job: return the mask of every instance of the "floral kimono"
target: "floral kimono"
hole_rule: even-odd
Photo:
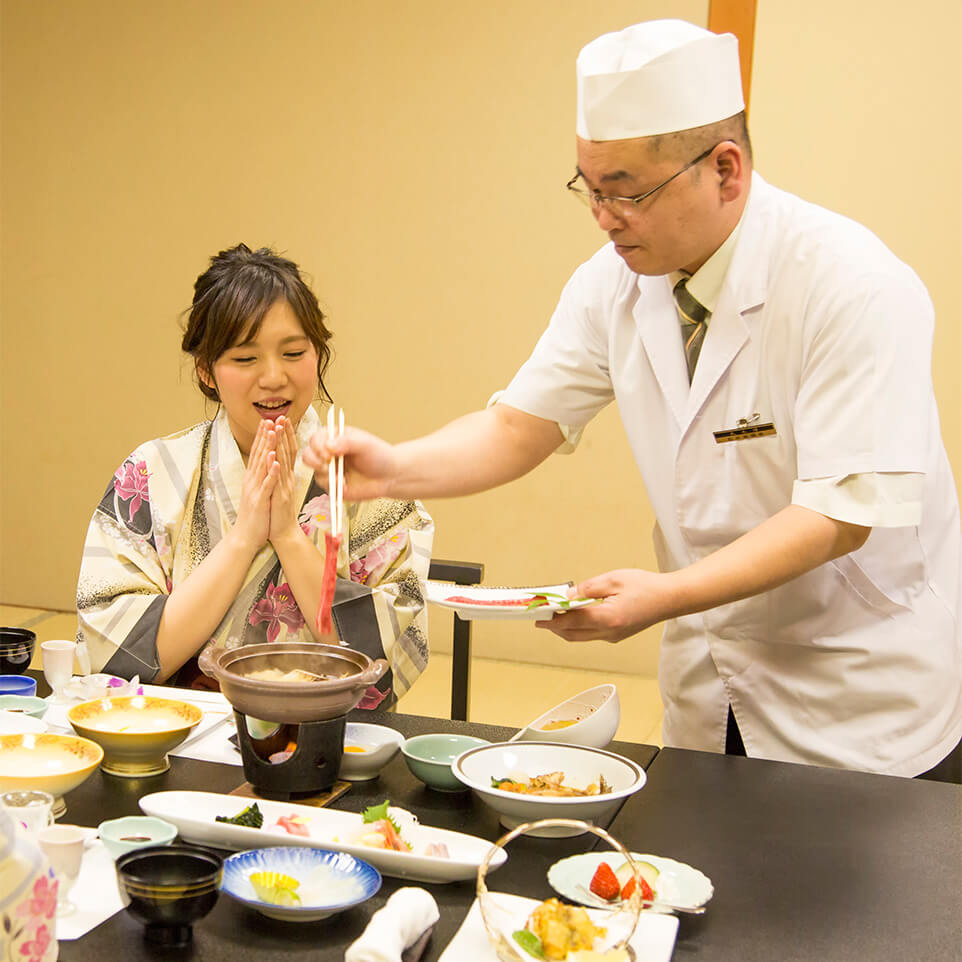
[[[236,519],[245,467],[222,408],[215,419],[140,446],[117,470],[93,516],[85,542],[78,587],[79,640],[87,644],[93,670],[151,681],[159,669],[155,639],[166,599],[229,531]],[[338,559],[338,576],[332,615],[340,639],[373,659],[387,657],[390,667],[360,707],[389,706],[413,684],[428,662],[427,621],[421,584],[428,574],[434,522],[419,502],[380,500],[346,505],[348,520]],[[230,647],[281,640],[314,640],[269,542],[257,553],[237,597],[211,638],[214,645]],[[300,525],[322,555],[330,519],[328,496],[299,457],[295,466]],[[298,447],[303,447],[321,421],[310,407],[297,428]]]

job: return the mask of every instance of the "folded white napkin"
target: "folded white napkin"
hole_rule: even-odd
[[[396,891],[371,918],[364,932],[345,952],[345,962],[400,962],[402,952],[416,941],[424,932],[439,920],[439,911],[433,896],[421,887],[405,887]]]

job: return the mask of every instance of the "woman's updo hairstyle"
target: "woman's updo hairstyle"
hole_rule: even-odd
[[[220,401],[215,387],[208,385],[200,375],[204,371],[209,377],[214,364],[227,349],[256,338],[265,314],[281,298],[287,301],[317,353],[318,390],[325,399],[331,400],[322,379],[332,355],[328,343],[332,335],[324,323],[324,316],[313,293],[302,277],[296,264],[267,248],[252,251],[243,243],[212,256],[209,268],[196,279],[194,295],[182,341],[182,349],[193,357],[200,390],[209,400]]]

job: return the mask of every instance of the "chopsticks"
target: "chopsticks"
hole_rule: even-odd
[[[335,537],[340,536],[342,527],[344,474],[343,455],[329,460],[329,494],[331,517],[331,534]],[[328,410],[327,419],[327,429],[329,438],[339,437],[344,434],[345,421],[343,407],[339,411],[337,420],[339,429],[335,433],[335,411],[333,403]]]

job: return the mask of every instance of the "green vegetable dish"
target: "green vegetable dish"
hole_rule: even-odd
[[[219,815],[215,817],[215,821],[225,823],[260,829],[265,821],[256,801],[236,815],[231,817]]]

